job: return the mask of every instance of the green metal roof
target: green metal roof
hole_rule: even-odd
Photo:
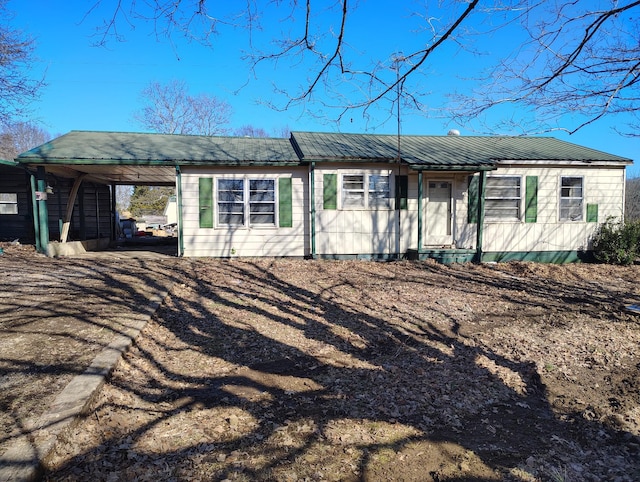
[[[49,172],[72,177],[80,173],[95,181],[104,183],[169,185],[175,183],[175,166],[298,166],[312,161],[333,162],[396,162],[398,154],[398,137],[393,135],[294,132],[289,139],[177,135],[139,133],[73,131],[20,155],[15,159],[22,165],[46,165]],[[498,163],[511,161],[574,162],[631,164],[632,160],[547,137],[414,136],[403,135],[400,140],[400,159],[414,170],[476,171],[494,169]]]
[[[439,169],[490,168],[500,161],[572,161],[593,162],[597,161],[631,163],[631,160],[549,137],[513,137],[501,136],[489,137],[467,136],[420,136],[402,135],[400,139],[400,159],[415,169]],[[394,135],[352,134],[301,132],[293,132],[292,137],[296,150],[303,160],[332,161],[387,161],[396,159],[398,155],[398,138]]]
[[[12,167],[19,167],[19,165],[17,162],[9,160],[1,159],[0,157],[0,165],[2,165]]]
[[[71,131],[71,132],[24,153],[19,155],[17,161],[24,163],[54,164],[59,163],[69,164],[170,165],[180,164],[233,165],[299,165],[299,160],[288,139],[202,136],[111,132]]]

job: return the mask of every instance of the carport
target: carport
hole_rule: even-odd
[[[52,255],[59,251],[60,246],[71,245],[69,234],[74,209],[81,225],[94,217],[96,223],[108,214],[96,212],[90,214],[78,201],[83,185],[90,183],[108,186],[110,195],[108,216],[110,228],[107,236],[103,234],[99,239],[84,239],[73,243],[80,243],[85,250],[103,249],[116,242],[116,208],[115,187],[121,185],[179,186],[180,171],[179,164],[193,150],[188,137],[146,134],[73,131],[18,156],[16,161],[32,173],[31,194],[33,205],[33,219],[36,247],[39,252]],[[54,188],[49,185],[51,177],[69,180],[71,188],[62,201],[58,196],[58,220],[51,219],[49,206]],[[60,225],[60,239],[51,241],[51,225],[55,226],[58,221]],[[179,222],[178,235],[179,255],[182,236]],[[178,189],[177,198],[180,206],[181,194]]]

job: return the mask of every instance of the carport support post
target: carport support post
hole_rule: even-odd
[[[184,254],[183,222],[182,213],[182,193],[181,172],[180,165],[175,165],[176,173],[176,196],[178,220],[178,256],[183,256]]]
[[[482,254],[483,234],[485,203],[485,192],[486,178],[487,176],[486,171],[482,170],[480,174],[478,193],[478,209],[477,216],[478,224],[477,222],[476,258],[478,263],[482,263]]]
[[[311,259],[316,259],[316,227],[315,186],[315,163],[314,161],[310,163],[310,222],[310,227],[311,231],[310,235],[311,241]]]
[[[119,219],[117,215],[116,192],[116,184],[112,182],[111,186],[111,235],[110,237],[111,241],[115,241],[117,238],[117,223]]]
[[[82,174],[75,179],[74,183],[67,202],[67,206],[63,225],[60,240],[63,243],[67,242],[68,235],[74,206],[79,189],[85,174]]]
[[[39,235],[40,243],[39,252],[46,254],[49,242],[48,210],[46,199],[46,172],[44,166],[39,166],[37,169],[37,192],[39,192],[39,198],[37,198],[38,213]]]
[[[418,248],[418,259],[420,259],[420,253],[422,249],[423,217],[423,171],[419,171],[418,174]]]
[[[40,233],[39,220],[38,207],[36,199],[36,179],[35,175],[31,171],[30,177],[33,217],[34,233],[35,244],[37,252],[42,253],[42,250],[40,240]]]

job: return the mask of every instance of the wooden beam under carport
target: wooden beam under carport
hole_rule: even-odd
[[[71,191],[68,200],[61,234],[60,238],[60,242],[65,243],[67,240],[69,232],[71,219],[73,214],[73,208],[77,197],[78,191],[83,180],[86,176],[86,174],[80,174],[75,180]]]

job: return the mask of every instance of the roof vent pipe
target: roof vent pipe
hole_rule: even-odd
[[[447,134],[449,136],[460,136],[460,131],[456,129],[450,129]]]

